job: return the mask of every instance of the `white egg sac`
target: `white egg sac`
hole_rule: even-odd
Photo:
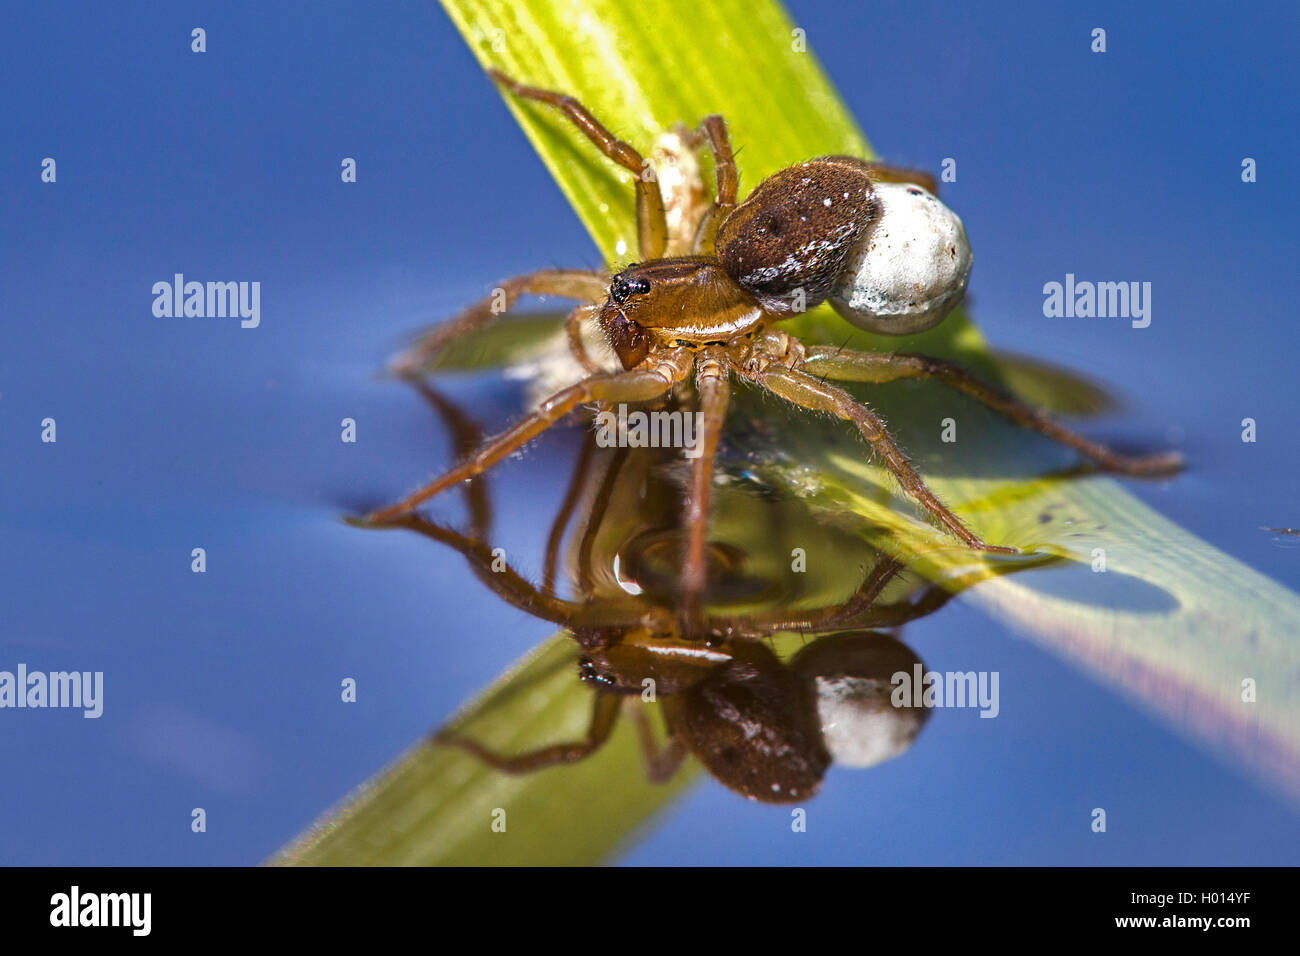
[[[934,195],[916,184],[879,182],[874,185],[881,205],[878,217],[851,254],[829,300],[838,313],[855,326],[876,333],[903,335],[922,331],[938,324],[962,300],[972,267],[972,254],[961,220]]]

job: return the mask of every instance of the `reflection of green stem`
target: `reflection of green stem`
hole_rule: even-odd
[[[694,769],[682,772],[665,785],[645,783],[636,736],[631,726],[620,726],[602,749],[586,761],[525,776],[500,775],[466,753],[425,742],[416,745],[283,851],[271,862],[304,865],[584,864],[602,860],[628,838],[629,832],[691,783]],[[590,693],[576,680],[576,645],[566,637],[556,637],[541,645],[465,711],[455,725],[484,744],[506,752],[519,752],[547,742],[580,737],[590,715]],[[495,809],[505,809],[505,833],[491,830]]]

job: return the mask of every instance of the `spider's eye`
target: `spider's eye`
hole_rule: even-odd
[[[629,281],[624,274],[620,273],[611,279],[610,292],[611,298],[618,304],[623,304],[629,296],[636,294],[644,294],[649,292],[650,288],[649,282],[643,278],[634,279]]]

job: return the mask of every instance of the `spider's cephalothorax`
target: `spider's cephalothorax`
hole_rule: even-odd
[[[1014,422],[1066,444],[1108,470],[1133,475],[1165,474],[1181,466],[1178,454],[1126,457],[1057,424],[1044,414],[953,364],[921,355],[804,346],[772,325],[826,301],[849,322],[875,333],[910,334],[936,325],[962,300],[970,272],[970,249],[960,220],[936,197],[937,185],[928,174],[844,156],[822,156],[775,172],[738,204],[737,172],[724,120],[710,115],[685,140],[692,148],[707,144],[713,155],[718,191],[712,204],[694,216],[693,242],[670,239],[660,185],[639,152],[616,138],[576,100],[560,93],[527,87],[494,70],[491,76],[511,94],[554,106],[609,158],[634,174],[641,262],[612,275],[582,270],[543,270],[503,282],[507,307],[523,294],[563,295],[581,302],[566,322],[570,347],[590,376],[546,399],[535,412],[447,473],[395,505],[370,515],[377,522],[400,516],[434,495],[487,469],[583,403],[639,403],[658,399],[686,380],[693,380],[702,416],[702,452],[694,459],[685,505],[687,547],[682,570],[683,608],[691,612],[705,582],[705,543],[713,463],[735,375],[805,410],[830,413],[852,424],[931,519],[971,549],[1012,551],[987,544],[930,491],[872,409],[829,380],[882,383],[909,378],[935,378],[992,408]],[[447,342],[492,320],[502,311],[499,292],[427,334],[395,366],[404,373],[420,370]],[[622,364],[622,371],[606,371],[583,348],[580,324],[594,317]]]
[[[705,348],[731,349],[751,341],[764,323],[764,309],[752,295],[732,280],[714,257],[692,256],[657,260],[631,266],[611,279],[609,295],[597,318],[625,369],[631,370],[644,362],[652,349],[682,348],[693,352]],[[710,303],[707,312],[698,309],[702,300]]]

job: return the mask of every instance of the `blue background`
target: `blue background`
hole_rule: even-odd
[[[447,441],[411,392],[373,377],[404,335],[480,295],[501,277],[547,264],[598,265],[593,246],[439,7],[433,4],[49,4],[9,5],[0,35],[0,230],[0,441],[6,453],[0,484],[0,668],[105,670],[105,717],[88,721],[71,711],[0,711],[0,863],[250,863],[264,858],[551,631],[490,597],[458,561],[409,536],[359,534],[336,521],[340,513],[385,500],[448,461]],[[946,190],[976,246],[972,312],[994,344],[1058,361],[1117,384],[1132,406],[1091,430],[1100,437],[1185,447],[1193,468],[1170,485],[1131,485],[1152,506],[1234,556],[1294,588],[1300,549],[1260,527],[1297,524],[1294,286],[1295,278],[1295,5],[1249,4],[843,4],[791,0],[791,13],[883,156],[927,168],[956,156],[959,180]],[[907,630],[906,640],[932,667],[1001,671],[1002,719],[939,711],[908,755],[869,773],[833,770],[803,838],[791,838],[787,810],[750,806],[711,781],[696,787],[628,857],[632,862],[1297,863],[1297,813],[1068,667],[957,602]],[[1122,321],[1043,318],[1042,284],[1077,277],[1152,281],[1154,322],[1141,332]],[[195,279],[262,281],[262,324],[152,317],[150,286],[180,270]],[[499,513],[550,513],[563,485],[567,434],[495,479]],[[485,422],[499,425],[518,409],[518,390],[489,375],[449,386]],[[540,554],[544,522],[511,522],[510,553]],[[1105,839],[1089,833],[1087,812],[1100,802],[1111,812]],[[362,703],[338,705],[339,675],[358,678]],[[189,809],[207,807],[209,833],[190,834]],[[339,442],[341,418],[358,419],[360,443]],[[359,182],[339,183],[343,156],[358,158]],[[207,548],[208,573],[190,573],[190,548]],[[189,30],[207,28],[208,53],[190,53]],[[1107,28],[1108,53],[1089,52],[1092,27]],[[58,420],[58,444],[39,442],[44,417]],[[1239,422],[1258,419],[1259,442],[1242,444]],[[1259,182],[1239,181],[1244,156],[1258,160]],[[39,181],[44,156],[58,160],[58,183]]]

